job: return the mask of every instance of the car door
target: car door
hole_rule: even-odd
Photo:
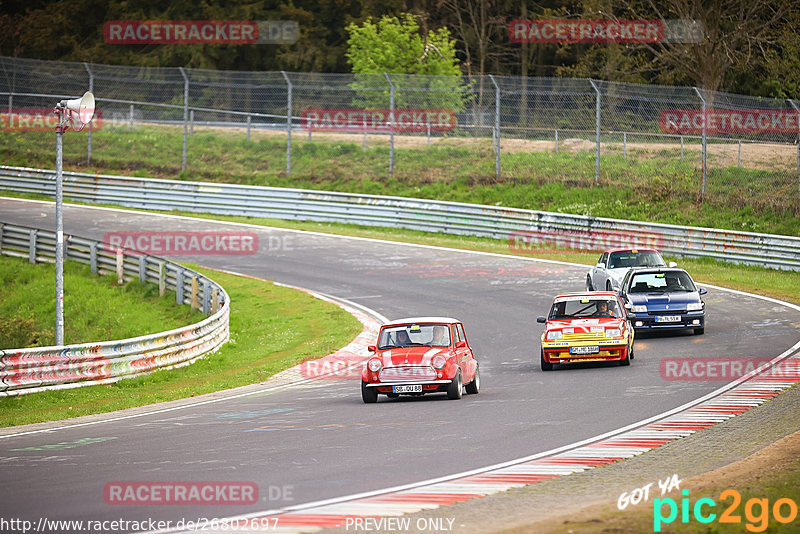
[[[596,265],[592,270],[592,287],[596,290],[604,290],[607,278],[606,270],[608,257],[608,253],[604,252],[599,259]]]
[[[462,370],[462,378],[465,384],[472,378],[476,364],[473,354],[465,335],[462,323],[458,323],[453,326],[457,334],[456,340],[456,348],[457,360]]]

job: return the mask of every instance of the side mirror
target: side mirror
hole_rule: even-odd
[[[537,323],[546,323],[546,318],[542,316],[538,317],[537,318]]]
[[[672,261],[671,260],[668,264],[669,267],[672,268],[677,267],[678,265],[676,262]]]
[[[605,267],[606,266],[602,263],[597,263],[596,267],[599,268],[604,269]]]
[[[376,352],[376,346],[372,345],[371,345],[367,347],[367,350],[372,353]]]
[[[700,296],[701,295],[707,294],[707,290],[704,288],[699,288],[698,292],[699,292]]]
[[[462,348],[467,346],[467,342],[463,340],[456,343],[456,348]]]

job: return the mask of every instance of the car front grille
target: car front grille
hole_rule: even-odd
[[[597,341],[605,338],[605,332],[595,332],[593,333],[583,332],[581,333],[563,334],[562,341],[573,342],[585,342]]]
[[[425,380],[434,380],[437,378],[435,370],[430,366],[395,366],[382,369],[380,373],[380,381],[409,381],[409,382]]]

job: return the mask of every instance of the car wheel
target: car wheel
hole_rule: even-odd
[[[635,355],[633,347],[631,346],[629,350],[629,356],[630,360],[633,360],[635,357]]]
[[[695,328],[693,332],[696,335],[700,335],[704,334],[704,327],[700,327],[702,328]]]
[[[479,369],[477,366],[474,375],[473,381],[466,385],[466,392],[469,394],[478,394],[480,387],[480,380]]]
[[[542,349],[541,356],[541,367],[542,371],[549,371],[553,369],[553,364],[545,361],[544,354],[543,356],[543,351]]]
[[[628,366],[630,365],[630,361],[632,357],[632,353],[628,352],[623,360],[620,360],[618,364],[620,366]]]
[[[452,400],[456,400],[462,398],[462,390],[463,384],[461,370],[459,369],[455,377],[447,387],[447,393],[448,399]]]
[[[589,291],[594,291],[592,284],[591,276],[589,275],[587,275],[586,282],[586,290]]]
[[[376,403],[378,396],[378,392],[376,388],[367,388],[366,383],[362,381],[361,388],[362,399],[364,403]]]

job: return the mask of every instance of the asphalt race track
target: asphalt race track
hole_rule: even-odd
[[[556,448],[634,423],[684,404],[720,387],[723,382],[662,380],[659,361],[668,357],[775,357],[799,340],[800,312],[757,298],[710,288],[706,297],[708,320],[705,335],[637,336],[635,359],[630,367],[584,367],[542,373],[539,368],[539,337],[543,328],[535,318],[546,313],[555,293],[583,289],[587,267],[284,230],[245,228],[259,233],[260,251],[252,256],[177,256],[173,259],[234,271],[310,289],[362,304],[390,318],[418,315],[442,315],[460,318],[481,365],[481,394],[449,402],[443,395],[389,400],[382,396],[376,405],[363,405],[357,380],[320,380],[318,384],[258,394],[162,413],[0,439],[2,515],[37,522],[43,515],[49,519],[134,520],[152,519],[171,520],[224,517],[300,504],[444,476]],[[246,506],[113,506],[104,501],[104,485],[119,481],[249,481],[259,486],[261,502]],[[233,226],[206,221],[154,216],[150,214],[65,206],[65,233],[100,239],[107,231],[232,230]],[[54,230],[54,204],[0,199],[0,221]]]

